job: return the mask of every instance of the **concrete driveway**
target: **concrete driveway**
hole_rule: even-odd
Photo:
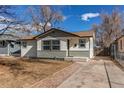
[[[97,58],[86,63],[87,62],[83,63],[78,63],[81,65],[82,65],[75,73],[68,78],[61,84],[57,87],[62,88],[86,88],[84,87],[89,88],[107,88],[114,87],[112,88],[116,87],[120,88],[124,87],[124,73],[123,68],[119,68],[121,67],[119,66],[112,61],[108,58],[102,57],[97,57]]]

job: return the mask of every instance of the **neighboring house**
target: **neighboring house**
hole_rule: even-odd
[[[122,36],[115,40],[111,45],[111,55],[113,58],[114,59],[121,63],[124,63],[124,35],[122,35]]]
[[[35,36],[26,36],[28,37],[23,37],[21,40],[21,57],[37,57],[37,40],[33,37]]]
[[[21,48],[21,56],[24,57],[30,57],[47,58],[79,58],[87,58],[85,59],[93,58],[94,56],[94,42],[95,36],[94,31],[78,32],[73,33],[69,32],[66,32],[58,29],[52,28],[46,32],[41,34],[34,37],[32,37],[22,38],[21,43],[22,43]]]
[[[20,50],[20,44],[18,40],[20,39],[16,36],[9,34],[0,34],[0,56],[9,56]]]
[[[124,53],[124,35],[121,36],[121,37],[117,39],[118,48],[118,52],[123,53]]]

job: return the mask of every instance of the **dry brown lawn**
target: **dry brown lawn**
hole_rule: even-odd
[[[62,69],[72,64],[72,62],[60,61],[55,60],[41,59],[28,59],[12,58],[0,58],[0,87],[26,87],[30,86],[36,82],[37,82],[45,78]]]

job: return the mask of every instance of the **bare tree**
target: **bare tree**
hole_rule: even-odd
[[[52,8],[52,6],[38,6],[41,7],[36,9],[38,12],[34,11],[33,7],[30,7],[29,9],[31,14],[32,20],[32,25],[35,29],[36,28],[37,31],[41,31],[45,32],[46,31],[52,27],[54,26],[54,24],[63,20],[63,17],[61,13],[60,12],[60,11],[55,10],[57,9]],[[39,9],[39,11],[37,10]]]
[[[5,33],[5,32],[18,35],[25,35],[29,34],[28,35],[32,34],[32,32],[36,32],[36,31],[40,32],[44,32],[51,28],[52,27],[57,23],[62,21],[64,17],[62,16],[61,12],[57,10],[51,6],[33,6],[35,7],[30,6],[29,9],[30,14],[27,14],[31,16],[31,21],[29,22],[26,21],[28,20],[22,20],[24,21],[17,19],[15,18],[17,17],[13,17],[14,13],[12,13],[10,9],[11,9],[12,6],[0,6],[0,24],[4,25],[0,28],[0,33],[1,35]],[[23,15],[20,15],[20,17],[23,17]],[[22,11],[25,12],[26,12],[26,10]],[[25,17],[25,14],[24,15]]]
[[[105,47],[109,47],[112,42],[119,37],[122,33],[123,26],[124,24],[123,20],[123,16],[122,15],[124,14],[120,13],[116,8],[115,10],[113,10],[112,14],[102,13],[101,15],[102,23],[94,28],[95,29],[97,34],[96,34],[98,38],[97,39],[102,46]]]
[[[5,33],[9,33],[20,36],[20,34],[24,35],[26,33],[30,33],[30,29],[31,30],[27,24],[25,24],[25,22],[21,20],[18,20],[16,17],[15,12],[12,12],[12,9],[15,9],[17,7],[15,6],[1,5],[0,8],[0,35],[3,35]]]
[[[9,11],[11,7],[11,6],[4,5],[0,5],[0,24],[2,25],[0,29],[0,33],[1,35],[5,33],[9,28],[12,28],[10,27],[13,23],[14,25],[16,21],[13,19],[12,20],[12,16],[15,15],[13,13]]]

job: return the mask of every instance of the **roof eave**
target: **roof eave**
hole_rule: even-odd
[[[82,37],[94,37],[92,36],[79,36]]]
[[[20,39],[21,41],[26,40],[37,40],[35,39]]]

